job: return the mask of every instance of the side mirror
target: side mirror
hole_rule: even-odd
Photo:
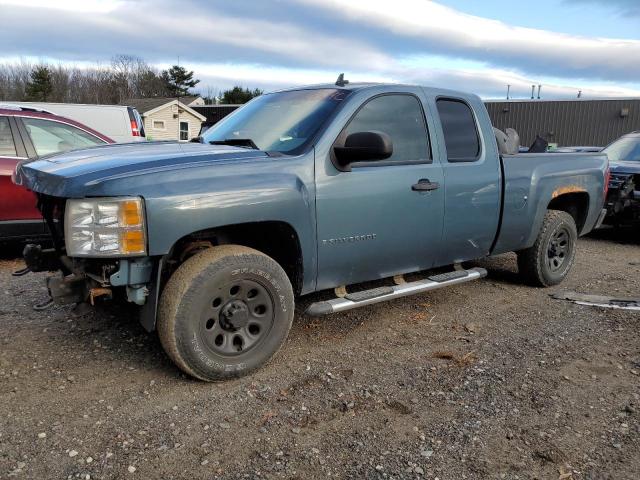
[[[368,161],[383,160],[389,158],[393,153],[393,147],[391,139],[389,135],[383,132],[377,131],[366,131],[364,132],[358,132],[348,135],[343,146],[335,146],[334,151],[335,157],[339,165],[343,167],[347,167],[352,163],[362,161]]]

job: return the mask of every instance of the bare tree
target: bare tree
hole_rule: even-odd
[[[52,91],[49,98],[51,102],[58,102],[63,103],[69,101],[70,85],[69,87],[71,70],[59,65],[48,67],[51,74],[52,84]]]
[[[24,61],[17,63],[8,63],[0,64],[0,100],[22,100],[25,96],[26,87],[30,80],[34,65]]]
[[[92,67],[82,68],[60,64],[32,64],[28,62],[6,63],[0,64],[0,101],[25,101],[25,90],[31,79],[32,72],[46,68],[50,73],[52,89],[46,100],[55,102],[116,104],[124,102],[127,98],[165,96],[169,95],[166,86],[157,70],[150,66],[141,58],[128,55],[116,55],[108,65],[97,64]]]
[[[206,105],[215,104],[219,100],[219,96],[220,92],[219,88],[215,88],[208,85],[204,92],[198,94],[203,97]]]

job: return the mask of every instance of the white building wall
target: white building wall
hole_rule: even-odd
[[[189,140],[195,137],[199,134],[202,123],[200,119],[188,112],[180,109],[179,118],[173,118],[178,112],[176,105],[168,105],[167,107],[155,112],[150,115],[144,115],[143,119],[147,138],[151,140],[179,140],[179,122],[189,122]],[[158,122],[162,122],[165,129],[159,127]]]

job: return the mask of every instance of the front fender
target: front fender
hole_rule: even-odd
[[[298,236],[303,257],[303,291],[313,290],[316,270],[315,238],[313,234],[315,221],[314,194],[310,192],[308,184],[295,172],[281,173],[255,172],[209,178],[190,183],[188,190],[186,185],[178,185],[185,180],[179,179],[171,185],[162,184],[164,188],[187,193],[145,196],[149,256],[165,256],[180,239],[199,231],[245,223],[273,221],[285,222],[293,228]]]

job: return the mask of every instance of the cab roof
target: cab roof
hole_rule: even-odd
[[[355,92],[370,89],[386,89],[391,90],[395,87],[414,88],[420,88],[424,90],[426,94],[435,96],[444,95],[467,98],[477,95],[471,93],[435,87],[424,86],[413,84],[394,83],[374,82],[355,82],[342,85],[332,84],[330,83],[306,85],[281,89],[268,93],[277,93],[289,91],[323,89],[334,89],[345,90]]]

